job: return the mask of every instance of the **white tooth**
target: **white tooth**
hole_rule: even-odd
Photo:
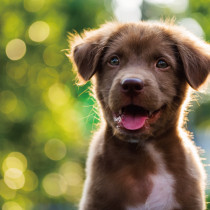
[[[114,121],[118,123],[122,122],[121,121],[121,117],[120,116],[118,117],[114,117]]]
[[[122,120],[120,116],[115,118],[114,117],[114,121],[117,123],[121,123],[121,119]]]
[[[122,112],[122,109],[120,109],[119,113],[121,116]]]

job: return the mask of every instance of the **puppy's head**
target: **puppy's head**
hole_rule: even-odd
[[[77,68],[80,81],[85,82],[95,75],[96,81],[95,85],[97,97],[101,105],[105,119],[109,126],[113,129],[114,133],[122,139],[146,139],[154,135],[158,135],[170,128],[176,126],[179,116],[180,108],[184,100],[189,84],[193,89],[198,89],[204,82],[209,74],[210,66],[210,46],[183,29],[176,26],[157,23],[152,23],[141,22],[125,24],[110,23],[103,26],[99,29],[84,33],[82,37],[78,36],[71,42],[71,53],[70,57]]]

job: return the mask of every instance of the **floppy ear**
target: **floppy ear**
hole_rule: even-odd
[[[183,65],[186,78],[191,87],[197,90],[205,81],[207,77],[210,72],[210,45],[196,37],[192,34],[188,32],[183,29],[178,29],[177,31],[175,27],[175,32],[174,37]]]
[[[72,59],[76,66],[77,67],[80,80],[87,81],[93,76],[96,71],[96,69],[101,53],[103,49],[103,45],[102,47],[99,43],[92,43],[86,42],[88,43],[83,43],[76,46],[72,49]]]
[[[100,29],[89,31],[85,31],[81,36],[77,35],[70,34],[69,40],[70,48],[70,54],[69,56],[73,64],[75,64],[76,68],[78,71],[78,73],[80,84],[83,83],[83,84],[87,81],[94,75],[97,70],[98,64],[102,54],[103,50],[107,43],[109,38],[113,32],[117,28],[117,24],[115,23],[110,23],[103,25]]]

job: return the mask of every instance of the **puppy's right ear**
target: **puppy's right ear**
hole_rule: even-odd
[[[110,36],[113,32],[114,29],[116,29],[116,25],[114,26],[113,27],[114,23],[108,23],[101,27],[100,29],[96,30],[89,31],[85,31],[81,36],[77,35],[70,34],[69,40],[70,48],[70,54],[69,56],[72,62],[75,66],[78,71],[79,81],[80,84],[83,84],[89,80],[94,75],[97,70],[97,69],[102,52],[107,43]]]
[[[96,71],[96,67],[97,67],[100,56],[103,49],[103,44],[102,47],[99,43],[93,42],[85,42],[84,40],[84,42],[72,47],[71,54],[71,60],[75,65],[78,71],[79,81],[83,83],[87,81],[93,76]]]

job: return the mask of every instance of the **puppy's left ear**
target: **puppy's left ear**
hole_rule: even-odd
[[[186,78],[188,82],[192,88],[197,90],[205,81],[207,77],[210,72],[210,45],[207,43],[201,40],[192,34],[182,29],[175,30],[175,34],[173,34],[175,42],[179,52],[183,65]]]

